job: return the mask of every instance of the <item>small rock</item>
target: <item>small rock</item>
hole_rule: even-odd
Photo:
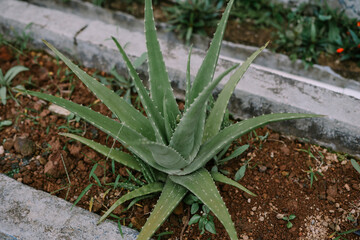
[[[21,153],[21,155],[25,156],[29,156],[33,154],[35,150],[35,146],[33,141],[25,137],[16,137],[14,144],[14,148],[16,152]]]
[[[336,199],[331,196],[327,196],[327,200],[331,203],[333,203],[331,204],[335,203],[336,200],[334,200]]]
[[[286,146],[285,145],[280,148],[280,149],[286,156],[290,155],[290,149]]]
[[[50,111],[48,109],[44,109],[39,115],[42,119],[43,118],[50,114]]]
[[[277,214],[276,217],[278,219],[283,219],[285,215],[283,214]]]
[[[350,191],[351,189],[349,185],[347,184],[344,185],[344,186],[347,191]]]
[[[6,139],[6,140],[3,145],[4,149],[8,151],[12,149],[14,145],[14,141],[11,139]]]
[[[181,201],[175,209],[174,209],[173,213],[176,215],[183,215],[184,213],[183,207],[183,203]]]
[[[328,187],[326,192],[328,196],[329,196],[334,199],[335,197],[336,199],[337,193],[337,187],[336,185],[332,185]]]
[[[62,147],[62,146],[60,142],[59,138],[55,137],[54,136],[48,144],[51,146],[51,150],[52,152],[59,151]]]
[[[86,167],[83,161],[79,161],[77,167],[78,170],[81,171],[85,171],[86,169]]]
[[[5,152],[4,147],[2,146],[0,146],[0,156],[4,154]]]
[[[280,139],[280,135],[277,133],[273,133],[269,135],[268,139],[271,140],[279,140]]]
[[[130,220],[134,227],[138,229],[139,230],[141,229],[144,224],[146,219],[141,219],[136,217],[132,217]]]
[[[44,173],[50,175],[55,178],[58,178],[66,174],[65,167],[64,169],[64,164],[65,162],[67,172],[69,173],[74,167],[73,161],[67,155],[67,154],[64,150],[60,150],[51,154],[48,159],[48,161],[44,167]]]
[[[37,160],[39,161],[41,165],[45,165],[47,162],[47,161],[44,157],[40,156],[41,157]]]
[[[265,220],[263,216],[260,216],[259,219],[260,222],[263,222]]]
[[[74,144],[68,145],[68,148],[71,155],[78,157],[80,157],[81,153],[80,152],[81,148],[81,144],[80,143],[76,143]]]
[[[264,172],[267,170],[267,167],[262,165],[260,166],[259,167],[259,172],[263,173]]]
[[[64,108],[54,104],[51,104],[48,109],[52,112],[58,114],[62,116],[67,117],[71,114],[71,112]]]

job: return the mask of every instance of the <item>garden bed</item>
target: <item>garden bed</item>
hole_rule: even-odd
[[[359,195],[360,187],[360,176],[349,163],[350,156],[334,152],[263,128],[235,142],[227,155],[239,145],[250,144],[249,149],[239,157],[221,166],[232,178],[244,163],[250,159],[245,175],[239,182],[259,196],[251,197],[233,187],[218,184],[218,188],[231,214],[237,230],[243,239],[324,239],[358,227],[360,203]],[[28,185],[74,202],[90,183],[94,184],[88,193],[82,197],[78,205],[93,212],[101,214],[117,200],[127,190],[104,185],[108,183],[114,183],[118,174],[126,182],[136,185],[124,167],[105,159],[94,151],[78,143],[59,135],[58,132],[74,132],[112,147],[113,140],[103,133],[85,122],[63,117],[50,111],[49,104],[36,98],[23,95],[15,95],[21,106],[16,106],[14,101],[10,99],[6,105],[0,105],[0,120],[12,120],[13,124],[1,130],[0,142],[5,151],[0,158],[0,171]],[[0,57],[1,69],[5,72],[15,65],[24,65],[31,71],[21,73],[14,81],[13,85],[21,84],[30,89],[39,89],[50,94],[64,97],[87,106],[110,117],[110,111],[93,96],[80,81],[70,73],[63,63],[42,52],[26,51],[18,55],[9,48],[2,45]],[[187,226],[190,216],[190,206],[182,203],[158,231],[158,233],[172,232],[172,235],[164,235],[161,239],[206,239],[210,238],[227,239],[227,234],[220,223],[215,219],[217,235],[206,233],[201,236],[197,225]],[[120,219],[121,223],[139,230],[144,223],[156,202],[157,195],[152,198],[141,200],[126,212],[122,206],[114,212]],[[295,215],[291,228],[286,228],[287,222],[281,219],[279,214],[286,216]],[[110,81],[112,77],[103,72],[96,72],[102,78],[106,78]],[[356,234],[347,234],[346,239],[357,239]],[[319,179],[311,184],[310,179],[312,173]],[[97,186],[94,175],[100,179],[102,186]],[[143,181],[140,173],[133,176]],[[97,71],[91,69],[84,69],[92,74]],[[132,101],[136,104],[136,95],[132,95]],[[180,110],[183,104],[179,102]],[[122,147],[116,143],[115,147]]]

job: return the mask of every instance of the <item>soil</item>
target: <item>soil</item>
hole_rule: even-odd
[[[240,238],[257,240],[276,239],[335,239],[337,233],[359,228],[360,218],[360,176],[351,165],[348,156],[283,135],[264,127],[234,143],[227,155],[239,145],[250,144],[249,149],[239,157],[219,167],[233,177],[246,160],[250,160],[245,176],[238,182],[257,194],[257,197],[251,197],[238,189],[224,184],[216,184],[229,210]],[[74,132],[111,147],[114,141],[99,130],[83,121],[70,120],[49,110],[50,104],[38,98],[14,93],[20,105],[9,98],[6,105],[0,105],[0,121],[12,119],[13,125],[0,129],[0,172],[8,175],[20,182],[73,202],[90,183],[97,183],[93,178],[89,178],[91,170],[97,165],[94,174],[100,179],[102,186],[94,184],[88,193],[83,196],[77,205],[101,215],[121,196],[127,192],[127,190],[106,185],[106,183],[114,183],[117,176],[128,179],[129,173],[126,168],[116,163],[113,166],[110,160],[81,144],[58,134],[60,132]],[[8,46],[0,46],[0,65],[4,74],[14,65],[24,65],[31,70],[19,74],[13,81],[12,86],[22,84],[27,88],[62,97],[87,106],[111,118],[111,113],[68,69],[63,63],[42,52],[31,51],[16,55]],[[156,233],[172,232],[171,235],[162,236],[161,239],[228,239],[228,235],[215,217],[216,235],[207,232],[201,235],[197,225],[188,226],[190,215],[190,206],[181,203]],[[127,203],[112,212],[121,219],[121,224],[140,230],[157,201],[158,195],[140,201],[126,211]],[[290,229],[286,227],[287,222],[281,218],[292,214],[296,216]],[[316,172],[317,179],[310,183],[310,167]],[[360,239],[360,236],[351,233],[344,237],[351,240]],[[87,73],[94,74],[97,70],[84,68]],[[111,78],[104,73],[97,71],[99,75]],[[140,173],[132,172],[135,177],[141,177]],[[122,147],[117,142],[114,147]],[[137,99],[135,94],[131,100]],[[179,101],[180,108],[184,105]]]
[[[271,49],[273,43],[276,39],[275,32],[277,31],[275,28],[258,26],[250,20],[248,18],[245,22],[241,22],[236,19],[230,19],[225,32],[224,39],[231,42],[260,47],[264,46],[266,42],[270,41],[268,48]],[[337,73],[346,78],[357,80],[359,80],[360,66],[358,62],[348,60],[344,61],[340,61],[341,55],[337,54],[333,54],[333,55],[322,53],[317,60],[317,64],[330,67]],[[104,7],[115,10],[126,12],[138,18],[143,18],[144,14],[144,6],[134,1],[130,3],[127,3],[121,0],[114,0],[104,4],[106,4]],[[171,1],[161,1],[158,5],[154,5],[154,16],[157,21],[166,22],[167,18],[166,13],[163,9],[172,5]],[[208,37],[212,37],[214,30],[207,30]],[[83,0],[86,1],[91,2],[91,0]],[[287,54],[284,51],[283,54]]]

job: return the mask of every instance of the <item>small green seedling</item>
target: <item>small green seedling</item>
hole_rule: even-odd
[[[23,66],[15,66],[10,69],[7,72],[4,77],[2,70],[0,68],[0,95],[1,101],[3,105],[6,105],[7,97],[7,92],[15,102],[18,103],[16,99],[14,97],[9,89],[10,87],[11,82],[20,72],[24,71],[28,71],[29,69]]]
[[[356,171],[360,173],[360,166],[356,160],[355,159],[351,159],[351,163],[353,167],[354,167]]]
[[[250,159],[246,160],[243,166],[241,166],[239,170],[235,173],[235,178],[234,176],[235,181],[237,181],[241,180],[244,176],[247,168],[248,168],[249,164],[252,159],[251,157]]]
[[[316,170],[314,170],[310,165],[309,168],[311,170],[306,171],[302,170],[305,172],[310,175],[310,188],[312,188],[314,178],[316,182],[318,179],[316,175],[316,174],[320,174],[318,175],[322,176],[324,175],[320,172]]]
[[[293,223],[290,221],[296,218],[296,215],[294,214],[292,214],[288,216],[284,216],[282,219],[282,220],[287,221],[286,227],[289,229],[293,227]]]
[[[191,194],[189,194],[184,200],[185,204],[191,205],[191,214],[194,214],[193,215],[190,220],[189,219],[188,225],[192,225],[193,224],[198,223],[199,229],[201,231],[201,235],[205,233],[205,231],[207,231],[211,233],[216,234],[216,231],[214,223],[214,218],[210,213],[210,209],[199,200],[195,195]],[[202,205],[200,214],[197,214],[198,210],[200,209],[200,205]]]

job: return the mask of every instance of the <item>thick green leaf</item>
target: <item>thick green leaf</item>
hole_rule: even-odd
[[[132,156],[131,155],[119,150],[110,148],[106,146],[93,141],[77,135],[69,133],[60,133],[60,135],[66,136],[74,139],[88,146],[107,157],[108,157],[119,163],[138,171],[142,171],[142,168],[136,159]]]
[[[126,147],[148,164],[153,167],[161,171],[167,170],[156,163],[151,153],[147,150],[132,144],[131,143],[148,141],[146,138],[127,126],[90,109],[67,100],[38,92],[29,91],[25,91],[25,93],[29,94],[54,103],[58,105],[67,109],[91,124],[97,127],[101,130],[113,137],[120,142]]]
[[[165,168],[170,169],[177,170],[183,168],[188,165],[189,162],[188,162],[174,149],[168,146],[158,143],[146,141],[144,142],[135,142],[131,144],[134,145],[138,145],[138,147],[148,151],[151,152],[152,155],[155,161],[161,166]]]
[[[44,41],[44,42],[79,78],[118,118],[121,121],[126,125],[138,132],[150,140],[155,140],[154,132],[150,123],[146,117],[123,99],[111,90],[106,87],[95,79],[84,72],[78,66],[74,64],[54,47],[48,42]]]
[[[166,99],[165,103],[167,112],[167,117],[172,129],[174,129],[176,125],[176,117],[180,114],[179,109],[174,96],[170,83],[166,68],[160,48],[160,46],[157,37],[153,13],[152,4],[152,0],[145,0],[145,30],[146,42],[148,54],[149,75],[150,89],[151,97],[155,105],[159,110],[165,119],[163,104],[164,99]]]
[[[164,184],[159,182],[155,182],[143,186],[132,191],[124,195],[113,204],[100,219],[98,222],[98,224],[102,222],[104,220],[119,206],[125,202],[134,198],[146,195],[153,193],[160,192],[164,189]]]
[[[230,239],[238,239],[236,231],[230,215],[227,209],[225,204],[222,199],[212,178],[208,171],[202,168],[197,171],[191,174],[184,176],[169,176],[170,179],[176,183],[184,187],[190,191],[195,195],[211,210],[224,226],[230,237]]]
[[[16,66],[12,67],[12,68],[8,70],[4,77],[5,81],[7,85],[10,85],[11,82],[16,75],[23,71],[28,71],[29,69],[23,66]]]
[[[257,117],[241,121],[224,129],[215,136],[202,145],[200,149],[198,154],[192,163],[190,163],[187,167],[180,171],[174,174],[181,175],[185,175],[193,172],[202,167],[226,146],[236,139],[249,132],[256,129],[269,123],[287,120],[304,118],[319,117],[323,117],[320,115],[311,114],[287,113],[279,113],[275,114],[264,115]]]
[[[257,195],[253,193],[249,190],[237,182],[233,180],[218,172],[211,172],[211,175],[215,181],[216,181],[231,185],[238,188],[243,191],[249,194],[250,195],[255,196]]]
[[[179,203],[184,197],[188,191],[188,190],[180,185],[174,183],[168,178],[166,182],[161,195],[155,207],[147,221],[143,227],[139,235],[138,236],[137,240],[148,240],[154,233],[157,229],[168,217]]]
[[[191,61],[192,47],[191,45],[189,52],[187,65],[186,78],[186,86],[185,99],[185,103],[184,112],[186,112],[189,106],[189,102],[191,87],[191,74],[190,70],[191,64],[190,65]]]
[[[206,110],[205,106],[207,101],[211,95],[213,90],[223,78],[237,66],[236,64],[235,66],[231,67],[218,76],[216,79],[209,83],[206,87],[200,94],[195,101],[188,109],[188,110],[181,119],[176,129],[170,142],[170,146],[177,150],[183,157],[192,161],[196,155],[200,147],[203,134],[205,120],[206,114]]]
[[[155,132],[156,138],[158,142],[166,143],[166,132],[163,118],[158,110],[158,109],[150,98],[134,67],[133,66],[127,55],[117,40],[113,36],[112,38],[119,50],[126,64],[130,74],[134,81],[136,89],[140,97],[140,99],[144,107],[146,113]]]
[[[7,90],[5,86],[2,86],[0,89],[0,96],[2,104],[5,105],[6,103],[6,96]]]
[[[351,158],[351,162],[356,171],[358,171],[360,174],[360,166],[357,162],[356,160],[352,159]]]
[[[219,23],[215,33],[209,49],[203,62],[194,80],[192,87],[188,105],[190,106],[195,99],[203,90],[213,78],[217,63],[221,46],[221,44],[223,37],[226,25],[230,12],[233,2],[233,0],[230,0],[224,13]]]
[[[266,45],[259,49],[248,58],[235,73],[231,76],[229,80],[219,95],[214,105],[208,118],[207,118],[204,131],[203,142],[205,142],[209,139],[214,136],[219,132],[228,103],[231,96],[236,86],[250,65],[254,60],[263,50],[267,46],[268,42]]]

